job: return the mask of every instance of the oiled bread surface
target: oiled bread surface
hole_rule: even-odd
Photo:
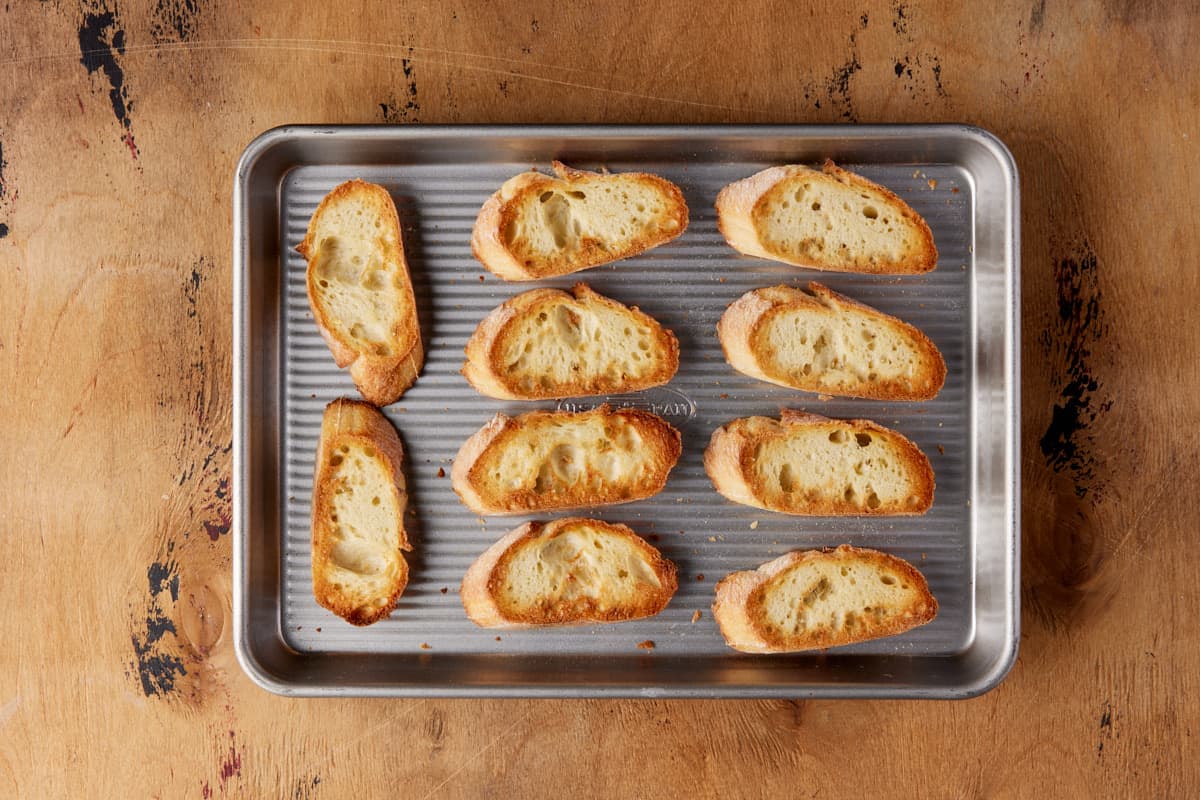
[[[843,545],[831,550],[794,551],[752,570],[732,573],[717,585],[713,614],[728,645],[738,650],[753,653],[791,652],[844,645],[899,634],[934,620],[938,606],[923,575],[909,563],[897,557],[873,550]]]
[[[906,274],[929,272],[937,265],[937,252],[931,231],[926,221],[889,189],[826,161],[820,170],[803,165],[774,166],[722,188],[716,202],[719,228],[730,245],[742,253],[813,269],[848,272]]]
[[[612,394],[637,391],[669,382],[679,367],[679,346],[673,334],[648,315],[598,294],[581,282],[570,293],[556,289],[537,289],[515,296],[491,312],[479,325],[465,348],[467,358],[462,373],[479,392],[498,399],[540,399]]]
[[[456,456],[452,470],[452,486],[464,504],[478,514],[516,514],[543,510],[581,508],[629,502],[649,497],[661,491],[681,452],[680,433],[657,415],[634,409],[613,410],[605,405],[587,412],[537,411],[511,417],[500,413],[466,441]]]
[[[402,467],[403,451],[396,431],[377,409],[366,403],[341,398],[329,404],[324,412],[315,469],[312,509],[312,574],[314,594],[319,604],[355,625],[368,625],[389,615],[408,582],[408,568],[401,551],[411,550],[403,521],[408,499]]]
[[[496,542],[471,565],[462,583],[461,597],[470,620],[486,627],[518,627],[618,622],[655,615],[665,607],[677,589],[676,566],[627,526],[582,518],[565,518],[546,523],[536,521],[525,523]]]
[[[915,401],[932,399],[945,382],[946,364],[939,350],[925,334],[909,324],[813,282],[804,290],[784,285],[751,290],[729,306],[718,324],[718,333],[726,358],[735,369],[761,380],[805,391],[870,399]]]
[[[532,171],[510,178],[482,207],[472,233],[472,253],[486,268],[507,281],[525,281],[570,273],[636,255],[680,236],[688,225],[688,210],[679,187],[661,177],[645,173],[604,174],[573,169],[555,161],[555,177]]]
[[[349,367],[352,379],[365,399],[380,407],[394,402],[417,379],[424,357],[412,284],[402,242],[398,216],[390,194],[383,187],[356,179],[338,185],[321,201],[297,250],[307,259],[306,288],[316,324],[340,368]]]
[[[705,469],[719,492],[728,499],[751,506],[796,515],[912,515],[925,513],[933,503],[934,477],[929,461],[916,445],[897,432],[867,420],[841,420],[784,409],[780,420],[757,416],[737,419],[715,430],[704,456]]]

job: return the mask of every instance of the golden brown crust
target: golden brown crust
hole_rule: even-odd
[[[626,503],[651,497],[662,490],[682,451],[680,432],[663,419],[651,413],[635,409],[613,410],[606,404],[586,412],[538,411],[523,414],[515,418],[499,413],[464,443],[455,458],[451,473],[452,487],[466,506],[479,515],[507,515],[549,510],[574,509]],[[571,420],[582,421],[589,417],[599,417],[633,427],[642,439],[644,452],[649,454],[646,473],[636,482],[625,476],[612,477],[586,471],[570,492],[547,494],[527,489],[499,492],[492,487],[487,477],[492,462],[515,441],[540,426]]]
[[[583,282],[575,284],[570,294],[558,289],[545,288],[528,291],[511,298],[488,314],[480,323],[465,347],[466,361],[461,372],[476,390],[487,396],[499,399],[529,400],[602,395],[638,391],[669,382],[679,368],[679,346],[675,335],[636,306],[626,306],[597,293]],[[652,351],[666,353],[664,368],[635,378],[623,375],[611,378],[604,375],[583,376],[571,383],[547,387],[539,383],[528,389],[521,387],[517,381],[507,378],[503,354],[507,338],[528,315],[536,314],[538,309],[571,298],[578,302],[600,304],[629,315],[639,324],[650,328],[653,338]]]
[[[480,627],[510,628],[618,622],[653,616],[664,609],[677,590],[677,567],[656,549],[624,525],[575,517],[548,522],[531,521],[511,531],[486,550],[469,568],[462,582],[460,595],[468,617]],[[511,607],[506,601],[503,588],[509,563],[520,549],[538,541],[551,538],[579,523],[625,539],[637,549],[644,562],[649,565],[661,583],[657,591],[648,585],[635,602],[602,610],[592,598],[580,598],[571,603],[563,602],[543,606],[535,613],[524,613]]]
[[[392,478],[399,513],[400,551],[411,551],[404,524],[404,516],[407,505],[406,483],[402,468],[403,449],[395,428],[373,405],[341,397],[331,402],[324,411],[315,465],[312,506],[312,574],[314,595],[320,605],[355,625],[368,625],[387,617],[394,608],[408,582],[408,568],[403,556],[398,554],[402,572],[382,605],[368,609],[347,601],[326,579],[326,573],[336,541],[330,519],[334,492],[337,488],[331,459],[338,447],[345,443],[354,442],[370,446],[375,450]]]
[[[507,281],[526,281],[567,274],[630,257],[673,240],[683,233],[688,223],[688,209],[680,188],[661,177],[646,173],[622,173],[618,176],[569,168],[558,161],[553,161],[556,178],[532,171],[516,176],[508,181],[484,203],[474,225],[471,242],[473,255],[488,270]],[[528,254],[513,251],[504,234],[528,196],[556,188],[575,190],[613,177],[650,183],[668,198],[670,208],[668,220],[674,220],[674,227],[662,226],[660,230],[633,238],[623,249],[608,248],[595,239],[584,238],[575,252],[544,262]]]
[[[883,186],[840,168],[827,158],[819,172],[803,165],[791,165],[772,167],[726,186],[719,192],[716,202],[719,229],[730,246],[742,253],[811,269],[878,274],[917,274],[932,271],[937,265],[937,252],[932,233],[926,221],[893,192]],[[822,175],[845,185],[879,192],[892,211],[912,223],[921,242],[906,259],[898,263],[865,266],[842,265],[797,257],[766,245],[759,234],[762,219],[773,206],[777,195],[790,190],[789,179],[811,177]]]
[[[380,407],[393,403],[415,382],[423,365],[424,355],[410,273],[404,251],[398,214],[391,196],[383,187],[356,178],[337,186],[322,199],[311,219],[305,237],[296,249],[308,262],[306,273],[306,291],[316,326],[329,347],[338,368],[349,368],[351,377],[362,395],[368,402]],[[386,356],[356,350],[352,343],[337,333],[325,307],[318,299],[315,274],[316,256],[315,230],[322,213],[332,205],[357,196],[365,196],[370,204],[378,208],[385,221],[386,232],[392,234],[397,251],[391,255],[404,273],[402,291],[412,312],[400,321],[392,332],[397,353]],[[376,245],[382,249],[386,246],[381,241]]]
[[[903,321],[834,291],[816,282],[809,282],[808,293],[796,288],[782,285],[749,291],[729,306],[718,323],[718,335],[727,361],[736,369],[752,377],[782,386],[812,392],[869,399],[907,401],[929,400],[936,396],[944,384],[947,371],[945,361],[937,347],[922,331]],[[863,382],[851,389],[821,383],[819,374],[805,376],[772,368],[768,360],[763,333],[775,316],[801,310],[819,315],[837,313],[839,306],[869,318],[877,328],[897,330],[912,340],[920,353],[916,371],[910,378],[880,378]]]
[[[899,433],[864,419],[839,420],[784,408],[778,421],[759,416],[736,419],[714,431],[704,455],[704,467],[718,492],[731,501],[786,514],[806,516],[907,516],[925,514],[932,505],[935,487],[934,473],[928,459],[916,445]],[[879,437],[897,447],[897,455],[907,471],[917,503],[903,506],[881,504],[876,508],[861,506],[839,496],[824,495],[813,498],[797,494],[789,505],[771,503],[769,491],[753,470],[758,446],[769,439],[784,438],[797,426],[816,426],[853,435],[863,433]]]
[[[896,635],[932,621],[937,616],[938,604],[930,591],[925,577],[907,561],[879,551],[842,545],[835,549],[793,551],[762,565],[755,570],[733,572],[717,584],[713,613],[726,643],[737,650],[750,653],[782,653],[827,648]],[[793,570],[816,560],[853,563],[899,573],[918,593],[919,599],[888,619],[867,620],[851,629],[832,631],[822,626],[797,636],[785,637],[764,622],[763,598]]]

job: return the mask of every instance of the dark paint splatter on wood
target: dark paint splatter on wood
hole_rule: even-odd
[[[1074,482],[1075,494],[1080,498],[1103,488],[1104,481],[1099,471],[1102,460],[1095,451],[1094,436],[1090,429],[1112,406],[1094,366],[1094,352],[1106,333],[1099,279],[1098,258],[1085,240],[1077,252],[1058,260],[1055,266],[1057,297],[1057,314],[1050,327],[1042,333],[1041,342],[1046,352],[1059,357],[1050,359],[1052,384],[1060,386],[1059,398],[1052,411],[1051,421],[1040,441],[1040,448],[1048,466],[1056,472],[1068,474]]]
[[[109,96],[115,117],[123,129],[122,141],[127,145],[135,161],[139,154],[132,132],[132,102],[125,84],[125,77],[117,57],[125,53],[125,33],[114,10],[86,11],[78,32],[82,64],[89,74],[102,73],[109,86]]]
[[[1099,724],[1100,730],[1100,737],[1097,748],[1097,757],[1101,756],[1103,752],[1105,739],[1111,738],[1113,734],[1112,726],[1113,722],[1113,718],[1111,702],[1106,701],[1102,713]]]
[[[3,155],[3,146],[0,142],[0,210],[6,203],[8,191],[5,181],[5,170],[8,164]],[[6,237],[9,233],[9,226],[5,223],[0,223],[0,238]]]
[[[418,98],[418,88],[411,59],[405,57],[401,62],[405,85],[404,94],[398,99],[394,94],[389,97],[388,101],[379,104],[384,123],[395,124],[409,122],[419,122],[419,116],[420,106]]]
[[[1046,6],[1046,0],[1035,0],[1030,16],[1030,30],[1036,33],[1042,29],[1044,22]]]
[[[854,106],[850,82],[853,76],[863,68],[858,56],[856,36],[853,32],[849,38],[850,50],[850,55],[846,62],[835,70],[833,75],[826,85],[825,90],[828,98],[838,108],[843,119],[855,123],[858,119]]]
[[[151,18],[150,31],[154,42],[159,44],[191,41],[197,30],[197,18],[200,8],[200,0],[158,0]]]
[[[892,3],[892,26],[895,33],[903,35],[908,33],[908,7],[906,3],[897,1]]]
[[[169,591],[173,602],[177,601],[179,593],[179,579],[177,563],[172,559],[171,560],[154,562],[148,567],[147,574],[151,598],[156,597],[165,590]]]
[[[164,615],[156,601],[145,618],[145,632],[132,634],[131,639],[135,655],[134,666],[144,693],[147,697],[164,696],[174,691],[176,680],[187,673],[181,657],[164,649],[161,641],[166,634],[176,635],[177,631],[172,620]]]
[[[177,680],[187,673],[182,658],[170,648],[165,636],[177,637],[177,629],[172,619],[167,613],[164,594],[169,594],[173,605],[179,598],[179,584],[178,564],[173,558],[165,557],[150,564],[146,572],[149,599],[145,616],[140,625],[135,619],[135,630],[131,636],[134,653],[133,667],[145,696],[150,697],[168,695],[175,690]],[[167,549],[168,554],[174,549],[172,542]]]
[[[296,782],[292,796],[294,800],[313,800],[317,795],[317,788],[321,785],[322,779],[319,775],[315,775],[310,778],[301,778]]]
[[[223,792],[227,782],[232,778],[241,776],[242,760],[242,753],[236,748],[235,732],[231,730],[229,731],[230,741],[228,755],[221,761],[219,774],[221,787]]]

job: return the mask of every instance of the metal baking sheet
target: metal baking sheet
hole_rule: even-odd
[[[235,632],[238,657],[251,677],[271,691],[296,695],[847,697],[967,697],[999,683],[1016,657],[1018,630],[1018,199],[1016,167],[1005,146],[985,131],[963,126],[596,127],[288,127],[266,132],[248,147],[238,167],[234,197],[235,317]],[[667,387],[609,400],[660,412],[683,432],[684,453],[663,492],[650,500],[588,512],[644,534],[680,567],[680,589],[667,609],[655,618],[613,625],[516,631],[479,629],[465,618],[457,588],[468,565],[494,540],[527,518],[479,518],[460,504],[450,488],[450,462],[462,442],[497,411],[592,407],[596,399],[541,403],[495,401],[478,395],[459,374],[466,340],[482,317],[503,300],[535,286],[568,287],[580,279],[621,302],[637,305],[677,333],[682,367]],[[304,261],[294,250],[316,205],[334,185],[355,176],[386,186],[399,209],[428,357],[417,384],[385,412],[398,429],[407,452],[413,544],[410,583],[392,617],[365,629],[351,626],[316,605],[311,592],[309,514],[314,455],[323,406],[338,396],[358,396],[347,373],[337,369],[313,322],[304,291]],[[902,431],[928,453],[938,480],[934,507],[922,518],[793,518],[730,503],[716,493],[702,468],[702,452],[717,425],[750,414],[777,416],[783,406],[839,417],[867,417]],[[950,368],[944,389],[933,402],[907,403],[820,398],[742,377],[725,363],[714,325],[727,305],[749,289],[780,283],[802,285],[813,279],[919,326],[938,344]],[[690,227],[680,239],[644,255],[567,277],[528,284],[502,283],[473,260],[468,239],[478,208],[506,178],[557,158],[577,167],[652,171],[681,185],[690,209]],[[713,202],[720,187],[774,163],[818,162],[826,157],[889,187],[928,219],[939,251],[938,268],[925,276],[889,277],[819,273],[738,255],[717,232]],[[731,571],[754,567],[790,550],[848,543],[889,551],[917,565],[941,604],[935,622],[901,636],[818,653],[763,656],[737,654],[725,646],[710,612],[714,584]]]

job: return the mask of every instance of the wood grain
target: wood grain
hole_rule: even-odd
[[[686,796],[1183,797],[1195,790],[1199,647],[1195,485],[1200,467],[1186,423],[1199,415],[1197,344],[1200,83],[1194,49],[1200,18],[1187,4],[1117,0],[980,7],[941,0],[783,5],[747,3],[331,3],[300,9],[284,2],[57,0],[7,3],[0,12],[0,407],[2,522],[0,693],[0,797],[337,797]],[[970,702],[296,701],[266,695],[239,672],[230,643],[230,197],[236,156],[259,131],[285,122],[773,122],[963,121],[992,129],[1012,147],[1021,168],[1023,245],[1023,630],[1020,662],[1000,689]]]

